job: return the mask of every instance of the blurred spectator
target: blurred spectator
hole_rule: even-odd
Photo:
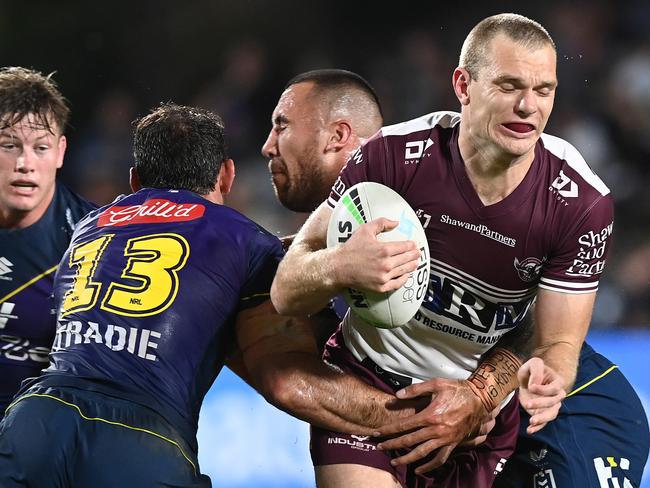
[[[130,192],[128,181],[128,171],[132,163],[131,123],[138,115],[134,98],[127,92],[115,88],[105,93],[99,100],[91,123],[80,131],[71,145],[68,172],[71,172],[71,180],[82,195],[101,205],[111,202],[118,194]]]

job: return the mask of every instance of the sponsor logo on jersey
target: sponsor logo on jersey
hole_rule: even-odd
[[[98,222],[98,227],[121,226],[136,224],[148,224],[189,221],[201,218],[205,211],[205,206],[201,204],[191,204],[177,203],[164,199],[151,199],[139,205],[123,206],[114,206],[109,208],[100,215]]]
[[[10,280],[14,279],[10,276],[5,276],[12,272],[13,263],[11,261],[4,257],[0,257],[0,279],[12,281]]]
[[[512,247],[516,246],[516,239],[505,236],[496,231],[489,229],[485,224],[475,224],[466,222],[452,218],[448,215],[444,214],[439,218],[441,223],[458,227],[478,233],[482,236],[489,238],[507,246]]]
[[[589,231],[588,233],[582,235],[578,238],[579,250],[571,265],[564,273],[569,276],[588,277],[602,273],[606,261],[604,258],[607,244],[607,240],[612,233],[613,227],[613,221],[598,232]]]
[[[515,256],[514,262],[514,266],[521,280],[525,282],[533,282],[539,277],[543,263],[545,262],[546,258],[541,259],[541,260],[535,257],[529,257],[520,261]]]
[[[34,362],[45,363],[49,362],[48,356],[50,351],[49,348],[41,346],[30,347],[31,345],[30,341],[21,337],[12,336],[2,334],[4,335],[0,335],[0,356],[15,361],[25,361],[29,360]]]
[[[368,440],[370,436],[365,436],[351,435],[351,437],[361,442]]]
[[[365,452],[373,451],[377,449],[376,445],[367,442],[363,442],[369,438],[365,436],[359,436],[351,435],[352,439],[347,438],[339,436],[333,434],[328,436],[327,440],[327,444],[343,445],[348,446],[353,449]]]
[[[333,186],[333,192],[337,194],[340,198],[345,192],[347,188],[345,184],[341,179],[339,175]]]
[[[507,460],[506,458],[501,458],[499,462],[497,464],[494,471],[494,474],[497,475],[501,472],[502,472]]]
[[[409,160],[422,158],[428,148],[432,146],[434,143],[429,137],[425,140],[407,142],[405,148],[405,162],[408,163],[413,162]]]
[[[351,155],[350,160],[354,162],[355,165],[361,164],[363,161],[363,154],[361,149],[360,147]]]
[[[19,317],[11,314],[16,304],[8,302],[4,302],[0,307],[0,329],[5,328],[9,319],[16,319]]]
[[[533,480],[533,486],[536,488],[557,488],[556,485],[552,469],[546,469],[534,474]]]
[[[629,460],[621,457],[618,463],[614,457],[598,457],[593,459],[595,469],[598,477],[599,483],[601,487],[609,487],[632,488],[632,482],[626,477],[624,472],[629,470],[630,464]]]
[[[559,175],[553,182],[552,182],[548,189],[555,194],[557,198],[564,206],[568,206],[567,198],[574,198],[578,197],[578,187],[576,183],[567,176],[565,174],[561,169]]]

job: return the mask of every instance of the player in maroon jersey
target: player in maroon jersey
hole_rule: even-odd
[[[417,263],[417,251],[409,243],[377,245],[374,235],[396,224],[380,219],[359,230],[343,247],[325,251],[326,228],[332,206],[347,187],[360,181],[376,181],[393,187],[407,199],[423,220],[432,249],[432,280],[429,299],[406,327],[385,331],[371,327],[349,314],[337,343],[330,344],[331,356],[350,368],[368,361],[393,375],[418,382],[433,377],[466,378],[476,366],[478,357],[507,332],[518,326],[537,295],[537,355],[560,372],[565,391],[573,384],[578,355],[586,332],[611,230],[612,213],[610,191],[590,172],[573,147],[549,135],[539,140],[553,105],[556,57],[554,43],[541,26],[520,16],[505,15],[486,19],[468,36],[483,31],[484,52],[462,50],[460,67],[454,72],[454,87],[462,106],[462,115],[451,113],[437,113],[383,130],[354,155],[332,192],[329,205],[322,205],[306,223],[280,267],[271,295],[280,312],[307,313],[318,309],[346,285],[380,292],[399,288]],[[360,486],[391,486],[394,480],[358,465],[339,465],[320,479],[326,485],[342,480]],[[494,478],[459,467],[456,474],[433,472],[429,482],[438,485],[488,486]],[[409,388],[411,392],[426,393],[426,382]],[[463,339],[455,337],[460,329]],[[413,483],[396,476],[403,483]]]

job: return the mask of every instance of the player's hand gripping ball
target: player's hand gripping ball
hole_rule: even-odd
[[[342,196],[334,209],[329,222],[327,236],[327,246],[332,247],[344,243],[358,227],[372,220],[382,217],[401,222],[398,227],[390,231],[379,234],[376,239],[386,242],[390,241],[413,240],[419,248],[421,255],[417,270],[412,273],[406,283],[400,288],[391,292],[383,293],[366,292],[349,288],[344,291],[344,298],[352,311],[374,326],[382,328],[394,328],[405,324],[414,316],[425,297],[429,281],[429,250],[425,232],[415,212],[399,194],[387,186],[372,182],[362,182],[351,187]]]

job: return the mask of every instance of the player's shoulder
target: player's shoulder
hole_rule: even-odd
[[[550,165],[552,182],[551,186],[562,196],[567,196],[571,198],[578,198],[582,192],[585,196],[589,195],[595,198],[606,196],[610,194],[610,190],[602,180],[592,169],[578,150],[569,142],[559,137],[544,133],[540,138],[541,146]]]
[[[407,136],[424,131],[430,131],[435,128],[446,129],[455,127],[460,121],[460,114],[452,111],[436,111],[396,124],[385,126],[379,131],[382,137],[397,136]]]

